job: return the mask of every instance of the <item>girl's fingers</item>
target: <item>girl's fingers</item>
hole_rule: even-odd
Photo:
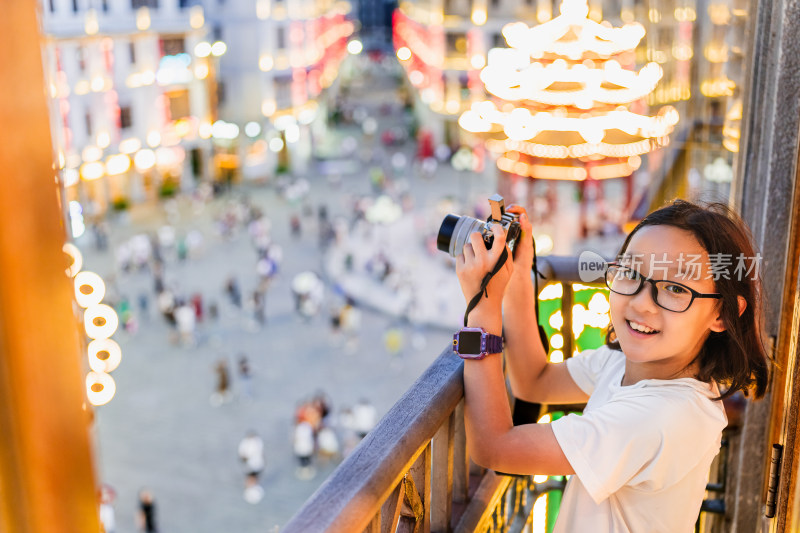
[[[465,263],[474,261],[475,255],[475,250],[472,244],[468,242],[464,246],[462,252],[462,256]]]
[[[515,204],[508,207],[507,211],[518,215],[521,228],[524,232],[528,233],[532,226],[531,225],[526,209],[521,206]]]
[[[489,251],[489,259],[493,266],[496,263],[506,245],[506,236],[505,231],[500,224],[492,224],[491,229],[494,236],[492,247]]]
[[[474,232],[469,235],[469,243],[464,247],[470,246],[472,253],[472,257],[475,258],[479,256],[479,254],[484,254],[486,249],[485,243],[481,234],[477,232]]]
[[[462,250],[462,254],[458,255],[455,259],[456,259],[456,266],[457,270],[464,267],[466,259],[464,254]]]

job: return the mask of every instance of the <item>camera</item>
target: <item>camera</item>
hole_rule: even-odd
[[[452,214],[446,215],[440,227],[437,237],[437,249],[449,253],[453,258],[461,254],[464,246],[469,240],[470,233],[477,232],[481,234],[487,249],[491,248],[494,237],[490,226],[495,223],[500,223],[506,235],[506,242],[513,256],[516,242],[521,233],[518,215],[506,211],[503,197],[498,194],[494,194],[488,199],[492,213],[485,222],[468,216],[460,216]]]

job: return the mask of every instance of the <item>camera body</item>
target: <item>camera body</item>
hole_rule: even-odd
[[[494,194],[488,199],[491,210],[490,216],[485,222],[468,216],[462,216],[451,214],[447,214],[440,227],[437,237],[437,249],[446,252],[453,257],[460,255],[465,244],[469,242],[469,237],[471,233],[477,232],[481,234],[487,249],[491,249],[495,235],[491,232],[491,225],[497,223],[501,225],[506,235],[506,242],[513,256],[517,240],[521,233],[518,215],[506,211],[503,197],[498,194]]]

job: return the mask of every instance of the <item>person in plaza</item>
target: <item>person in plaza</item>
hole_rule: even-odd
[[[315,470],[312,464],[312,459],[316,446],[313,426],[307,420],[302,420],[294,425],[292,444],[293,442],[293,452],[298,462],[298,466],[295,473],[297,478],[305,480],[313,478],[315,474]]]
[[[157,304],[162,315],[167,324],[170,327],[169,332],[170,343],[176,344],[179,340],[178,324],[176,314],[176,310],[178,309],[180,302],[175,296],[173,292],[169,289],[164,289],[158,296]]]
[[[211,402],[213,406],[218,406],[229,401],[231,396],[230,389],[230,373],[228,368],[228,364],[225,358],[221,358],[217,362],[214,367],[217,382],[215,391],[211,397]]]
[[[301,237],[302,231],[301,219],[295,212],[290,219],[290,234],[293,239],[298,239]]]
[[[185,237],[181,236],[177,238],[176,247],[177,258],[179,262],[183,262],[187,259],[189,251],[188,245]]]
[[[384,335],[384,342],[387,353],[393,358],[399,356],[403,348],[403,340],[404,336],[402,331],[398,325],[391,325],[386,331]]]
[[[190,347],[194,346],[195,342],[196,314],[194,308],[188,301],[181,301],[174,311],[176,322],[181,344],[185,347]]]
[[[341,449],[338,436],[332,425],[328,422],[324,421],[320,429],[317,434],[317,456],[321,464],[323,465],[336,460],[340,457]]]
[[[149,304],[150,306],[149,295],[144,290],[138,294],[138,301],[139,313],[143,320],[149,320]]]
[[[164,291],[166,287],[164,280],[164,264],[160,257],[160,255],[158,256],[154,256],[153,261],[152,275],[153,279],[153,288],[156,295],[160,295]]]
[[[317,315],[324,299],[324,292],[325,288],[324,283],[318,274],[312,271],[305,271],[298,274],[293,278],[292,285],[292,291],[295,301],[295,308],[299,315],[306,320],[309,320]]]
[[[264,444],[263,440],[256,431],[251,429],[246,434],[240,442],[238,448],[238,456],[244,465],[245,471],[245,484],[244,499],[250,503],[254,504],[259,502],[263,496],[263,490],[258,483],[260,475],[265,467]]]
[[[235,276],[229,276],[225,283],[225,291],[229,297],[233,305],[237,307],[242,307],[242,297],[240,288]]]
[[[359,332],[361,324],[361,312],[355,305],[355,301],[348,297],[345,304],[340,311],[339,324],[345,338],[345,351],[350,354],[357,352],[359,341]]]
[[[341,434],[341,449],[342,457],[347,457],[354,450],[361,440],[356,429],[355,419],[352,408],[344,406],[339,413],[338,420],[338,424]]]
[[[334,340],[338,341],[340,335],[341,329],[341,313],[339,307],[332,307],[330,311],[330,318],[331,334]]]
[[[238,367],[240,384],[242,393],[242,397],[249,399],[253,398],[252,385],[252,369],[249,360],[245,354],[240,354],[238,360]]]
[[[100,501],[99,508],[99,517],[103,529],[103,533],[115,533],[116,529],[115,508],[114,510],[113,504],[116,494],[112,487],[106,484],[103,484],[100,489],[99,494]]]
[[[266,315],[266,291],[258,290],[254,290],[251,299],[253,307],[253,317],[256,323],[260,326],[264,326],[267,320]]]
[[[195,314],[195,318],[197,323],[203,323],[204,313],[203,298],[202,294],[198,292],[193,294],[190,301]]]
[[[320,420],[320,425],[323,425],[328,422],[328,419],[331,414],[331,398],[322,390],[318,390],[311,399],[311,406],[318,412]]]
[[[145,533],[158,533],[156,514],[156,506],[151,490],[144,488],[139,491],[137,517],[137,527],[140,532]]]
[[[628,235],[615,262],[606,265],[605,279],[610,291],[610,325],[605,346],[587,350],[561,364],[549,363],[537,331],[534,290],[530,271],[533,258],[532,227],[523,208],[512,206],[508,210],[519,215],[522,232],[515,251],[481,291],[483,277],[496,268],[505,246],[505,233],[498,224],[492,227],[494,242],[488,250],[480,234],[472,234],[456,262],[456,273],[467,302],[482,293],[477,304],[468,314],[467,325],[488,344],[484,350],[468,341],[471,333],[463,330],[454,337],[455,350],[464,360],[466,433],[472,458],[478,465],[511,474],[571,475],[563,496],[555,532],[649,532],[668,533],[693,531],[705,492],[710,465],[719,451],[722,431],[728,420],[721,400],[739,391],[762,397],[768,384],[768,362],[762,338],[761,292],[756,255],[746,226],[725,204],[698,205],[678,199],[646,216]],[[582,416],[569,414],[548,424],[512,425],[501,354],[504,342],[509,381],[515,398],[543,404],[586,404]],[[733,258],[727,264],[719,258]]]
[[[352,410],[353,420],[353,424],[359,439],[363,439],[375,426],[377,422],[377,411],[373,404],[368,400],[362,397],[355,405]]]
[[[295,413],[295,425],[304,422],[308,423],[311,428],[314,436],[322,425],[322,414],[318,406],[312,400],[308,401],[304,399],[298,403]]]

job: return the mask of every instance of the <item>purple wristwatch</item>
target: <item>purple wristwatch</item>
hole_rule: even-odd
[[[453,349],[456,354],[463,359],[478,360],[485,358],[488,354],[501,353],[503,349],[503,342],[502,337],[488,333],[482,328],[463,328],[453,336]]]

